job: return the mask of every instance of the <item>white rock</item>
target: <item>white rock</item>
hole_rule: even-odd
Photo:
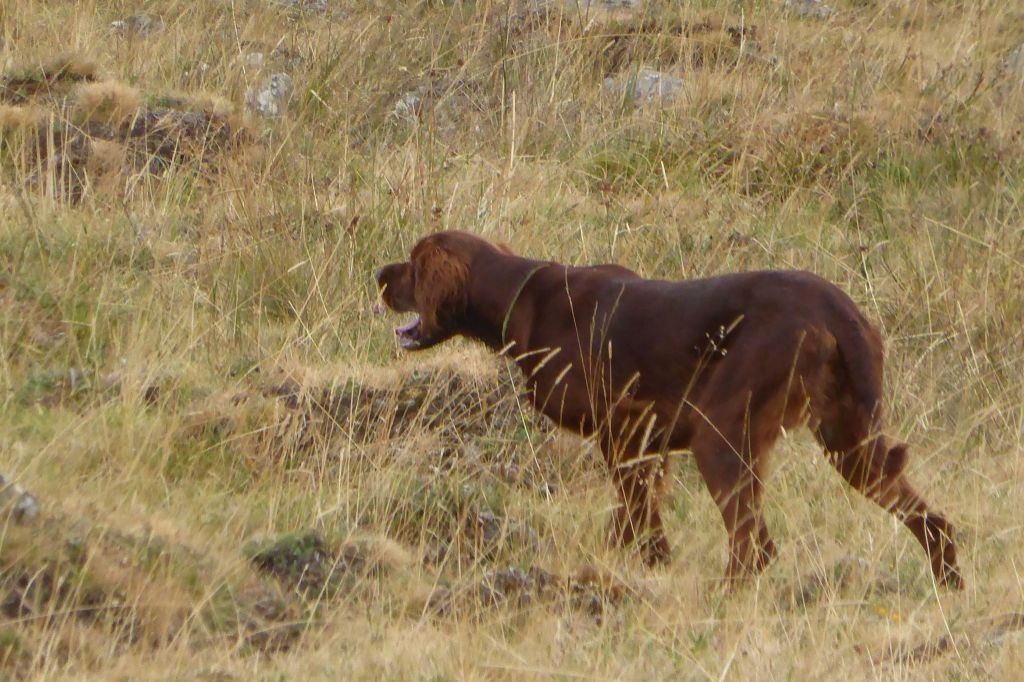
[[[835,12],[834,8],[823,3],[819,0],[785,0],[784,7],[799,16],[805,18],[822,19],[826,19],[832,16]]]
[[[165,24],[159,16],[154,16],[143,14],[138,15],[132,15],[113,22],[109,26],[115,31],[135,36],[143,36],[162,31],[165,29]]]
[[[423,96],[419,89],[411,91],[404,94],[397,100],[391,111],[391,116],[395,118],[415,125],[418,121],[418,115],[422,108]]]
[[[29,524],[37,517],[40,511],[40,506],[37,499],[18,484],[11,481],[4,475],[0,473],[0,511],[5,510],[9,507],[15,521],[20,524]]]
[[[307,14],[321,14],[327,12],[327,0],[276,0],[276,4],[286,7],[300,9]]]
[[[573,9],[578,7],[582,9],[596,8],[606,10],[638,10],[642,7],[640,0],[565,0],[566,8]]]
[[[1009,53],[1005,61],[1005,68],[1021,80],[1024,80],[1024,42]]]
[[[246,94],[245,99],[247,107],[259,114],[270,117],[278,117],[285,111],[292,92],[292,79],[287,74],[279,73],[271,76],[258,87],[249,89]]]
[[[255,52],[244,55],[244,60],[245,64],[248,68],[255,69],[262,68],[265,62],[265,55],[261,52]]]
[[[677,77],[665,74],[659,71],[644,67],[634,73],[618,78],[606,78],[603,82],[603,87],[612,94],[632,100],[637,107],[656,102],[662,103],[670,101],[675,97],[684,86],[684,81]]]

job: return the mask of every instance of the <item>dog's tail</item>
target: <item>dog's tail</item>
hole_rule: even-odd
[[[855,317],[848,316],[832,330],[837,342],[840,378],[852,399],[859,420],[873,421],[879,418],[883,393],[883,350],[881,334],[857,311]]]
[[[882,435],[883,415],[884,348],[881,334],[864,316],[849,298],[842,294],[843,301],[840,310],[840,318],[832,325],[832,333],[837,342],[838,360],[836,370],[836,380],[847,395],[849,412],[844,417],[857,425],[856,431],[869,436],[868,441],[860,443],[866,448],[869,461],[887,477],[899,474],[906,464],[908,453],[908,444],[892,441]]]

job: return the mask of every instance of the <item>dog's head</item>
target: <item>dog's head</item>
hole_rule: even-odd
[[[481,249],[491,249],[509,254],[507,247],[494,245],[483,239],[461,232],[442,232],[425,237],[415,245],[408,261],[386,265],[378,270],[375,275],[383,303],[394,312],[416,312],[416,319],[395,329],[400,346],[407,350],[420,350],[434,346],[450,338],[462,329],[467,308],[470,267],[474,257]]]

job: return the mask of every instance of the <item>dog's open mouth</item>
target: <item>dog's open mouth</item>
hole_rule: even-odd
[[[399,345],[404,349],[409,350],[413,350],[419,347],[421,342],[420,337],[420,330],[421,318],[417,315],[414,320],[402,326],[395,328],[395,333],[398,337]]]

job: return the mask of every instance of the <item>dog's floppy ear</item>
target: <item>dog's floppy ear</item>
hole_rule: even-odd
[[[469,276],[467,265],[458,257],[440,246],[430,243],[421,245],[413,252],[412,259],[415,288],[414,294],[423,330],[427,333],[435,333],[443,331],[444,322],[461,313],[465,310],[467,299],[467,288]]]

